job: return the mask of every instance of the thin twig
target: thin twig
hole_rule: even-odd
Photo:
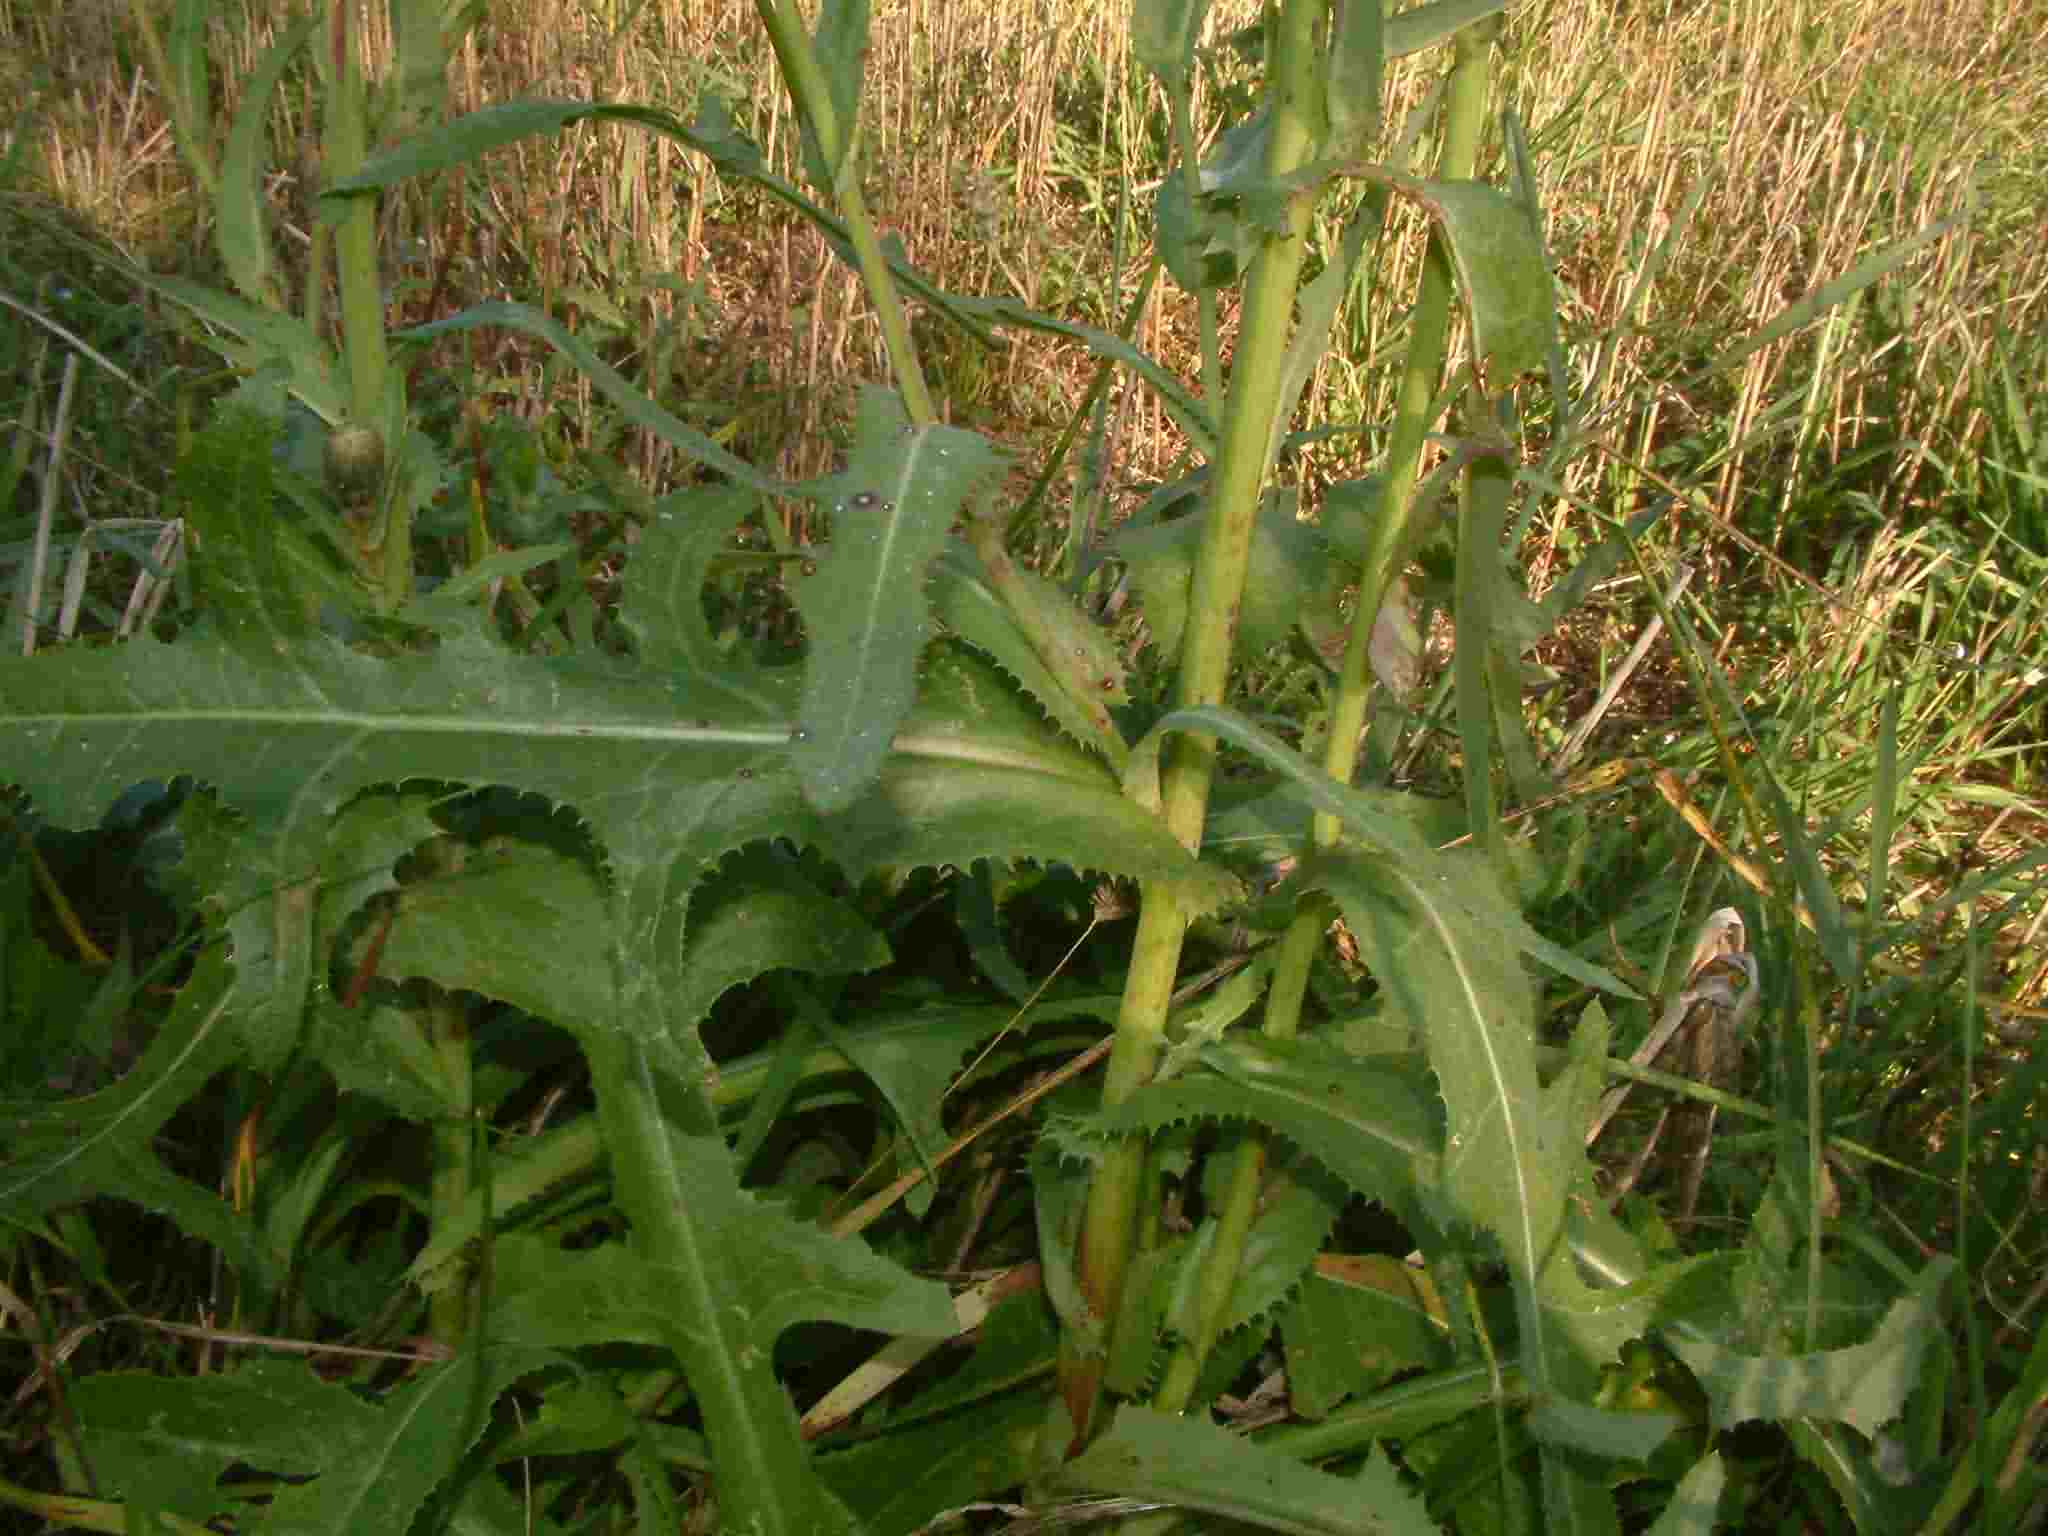
[[[78,369],[77,353],[67,355],[56,414],[50,434],[50,449],[43,477],[41,501],[23,607],[22,656],[34,654],[36,615],[40,608],[42,588],[48,562],[50,540],[70,422],[71,401]]]
[[[1552,761],[1552,772],[1563,772],[1575,762],[1587,741],[1662,632],[1664,626],[1661,612],[1652,617],[1614,675],[1609,680],[1589,711],[1569,732]],[[1681,563],[1674,580],[1666,593],[1663,608],[1675,607],[1694,574],[1693,566]]]

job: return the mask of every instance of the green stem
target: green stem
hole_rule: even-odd
[[[1183,708],[1223,702],[1282,373],[1282,367],[1312,208],[1307,195],[1289,204],[1287,233],[1266,239],[1247,276],[1240,328],[1181,657],[1177,697]],[[1140,922],[1104,1087],[1104,1105],[1119,1104],[1151,1077],[1156,1068],[1188,919],[1173,890],[1159,883],[1142,889]],[[1091,1186],[1080,1247],[1080,1283],[1093,1315],[1108,1322],[1117,1312],[1131,1250],[1145,1152],[1141,1143],[1121,1143],[1105,1160]],[[1324,11],[1316,0],[1288,0],[1280,21],[1267,93],[1274,113],[1265,166],[1270,175],[1285,175],[1307,161],[1314,149],[1315,24]],[[1216,754],[1214,742],[1183,736],[1169,744],[1162,776],[1163,817],[1169,830],[1186,848],[1199,848]],[[1082,1392],[1082,1371],[1066,1373],[1066,1398],[1082,1436],[1090,1430],[1093,1394]]]
[[[334,231],[341,339],[349,390],[350,425],[373,435],[374,451],[363,456],[384,466],[376,496],[386,521],[356,553],[363,576],[375,594],[381,612],[394,612],[410,598],[411,559],[408,517],[402,505],[388,495],[392,426],[387,399],[388,360],[376,244],[376,199],[349,198]],[[330,0],[327,41],[331,68],[323,145],[323,170],[330,183],[355,175],[367,159],[366,89],[356,48],[355,0]]]
[[[1451,273],[1440,241],[1432,238],[1418,290],[1392,434],[1379,521],[1362,567],[1358,603],[1340,671],[1324,753],[1324,769],[1341,783],[1351,783],[1370,702],[1369,646],[1372,629],[1396,572],[1394,566],[1407,537],[1422,450],[1431,421],[1429,412],[1442,371],[1449,312]],[[1446,178],[1470,178],[1475,164],[1484,117],[1492,27],[1474,27],[1458,33],[1449,88],[1441,173]],[[1326,903],[1305,897],[1284,940],[1267,1007],[1268,1032],[1294,1032],[1310,968],[1329,918]],[[1337,819],[1319,812],[1312,823],[1313,846],[1326,849],[1339,839]]]
[[[1390,439],[1380,516],[1362,566],[1357,606],[1332,711],[1324,768],[1341,783],[1351,783],[1370,702],[1369,644],[1372,628],[1396,574],[1396,558],[1406,542],[1422,450],[1432,423],[1431,413],[1443,367],[1452,288],[1450,264],[1440,237],[1432,237],[1418,288],[1403,371],[1397,390],[1397,412]],[[1491,48],[1498,22],[1473,26],[1457,33],[1445,111],[1444,146],[1438,174],[1441,179],[1468,179],[1473,175],[1485,114]],[[1314,823],[1316,845],[1329,847],[1337,838],[1336,819],[1319,813]]]
[[[1326,748],[1325,767],[1342,783],[1352,780],[1369,697],[1369,638],[1403,542],[1437,379],[1441,374],[1450,298],[1448,263],[1434,240],[1418,297],[1392,443],[1380,524],[1366,562]],[[1250,1230],[1265,1169],[1265,1137],[1254,1129],[1242,1139],[1222,1203],[1219,1228],[1199,1281],[1197,1335],[1175,1350],[1154,1405],[1170,1413],[1184,1410],[1220,1328]],[[1296,1035],[1310,971],[1330,916],[1327,901],[1313,893],[1303,898],[1282,943],[1264,1015],[1263,1032],[1272,1039]],[[1452,76],[1443,174],[1470,177],[1485,106],[1491,28],[1473,28],[1460,33]],[[1332,846],[1339,836],[1336,818],[1318,813],[1313,824],[1313,842],[1318,848]]]

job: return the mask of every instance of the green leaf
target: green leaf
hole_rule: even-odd
[[[1394,176],[1391,181],[1414,196],[1437,220],[1465,297],[1487,395],[1502,396],[1521,374],[1544,369],[1553,338],[1551,280],[1538,229],[1529,208],[1491,186],[1475,181],[1419,181]]]
[[[444,987],[472,991],[573,1029],[582,1020],[604,1017],[616,999],[608,905],[601,883],[583,863],[545,846],[499,838],[484,849],[462,852],[458,864],[439,876],[405,886],[399,894],[380,957],[380,970],[395,980],[422,976]]]
[[[951,1307],[942,1287],[912,1280],[849,1239],[837,1241],[759,1206],[741,1193],[729,1151],[705,1096],[698,1052],[657,1036],[662,1006],[658,984],[643,972],[622,989],[627,1032],[591,1028],[582,1034],[619,1199],[633,1227],[628,1280],[691,1384],[712,1450],[721,1516],[731,1528],[792,1536],[855,1531],[855,1519],[811,1473],[788,1396],[774,1369],[773,1342],[780,1325],[801,1314],[805,1282],[815,1277],[830,1287],[848,1261],[887,1271],[888,1292],[912,1301],[935,1290],[932,1333],[949,1332]]]
[[[260,1265],[247,1223],[218,1194],[170,1173],[157,1157],[153,1144],[169,1118],[234,1058],[240,1045],[228,1024],[229,972],[221,946],[202,949],[170,1012],[144,1053],[115,1084],[84,1098],[64,1101],[18,1100],[0,1102],[0,1124],[6,1127],[6,1158],[0,1165],[0,1208],[20,1221],[62,1205],[113,1194],[166,1216],[196,1236],[219,1246],[231,1261]]]
[[[1157,772],[1157,744],[1167,731],[1182,730],[1213,735],[1247,752],[1285,777],[1286,786],[1316,808],[1337,817],[1358,837],[1417,867],[1431,867],[1439,855],[1410,825],[1383,812],[1367,794],[1336,782],[1322,769],[1233,712],[1212,706],[1173,710],[1161,718],[1140,748],[1134,750],[1127,782],[1133,775]],[[1620,997],[1634,999],[1639,995],[1603,968],[1591,964],[1539,935],[1516,912],[1491,901],[1469,914],[1512,948],[1581,983]]]
[[[1531,1412],[1530,1429],[1539,1439],[1606,1460],[1644,1463],[1669,1436],[1683,1426],[1676,1415],[1611,1411],[1553,1396],[1540,1400]]]
[[[1250,565],[1240,609],[1239,654],[1254,655],[1287,639],[1323,581],[1330,550],[1317,527],[1297,519],[1293,493],[1269,492],[1261,501],[1250,545]],[[1175,655],[1186,620],[1194,566],[1201,547],[1206,516],[1205,511],[1154,527],[1121,532],[1113,542],[1113,549],[1129,566],[1153,640],[1163,655]]]
[[[1669,1342],[1706,1389],[1716,1429],[1753,1419],[1789,1420],[1804,1417],[1841,1420],[1869,1437],[1903,1412],[1906,1400],[1918,1381],[1921,1357],[1942,1326],[1941,1292],[1954,1271],[1954,1260],[1943,1255],[1925,1267],[1909,1292],[1894,1302],[1873,1337],[1867,1343],[1791,1357],[1742,1355],[1703,1339],[1674,1333]]]
[[[655,502],[653,526],[634,549],[629,582],[621,604],[621,621],[633,638],[637,655],[649,667],[713,677],[735,671],[748,673],[757,686],[767,679],[718,645],[705,615],[704,593],[708,574],[715,559],[734,550],[734,531],[759,505],[758,493],[743,485],[690,487]]]
[[[274,653],[287,649],[313,627],[304,601],[296,598],[293,570],[275,533],[273,469],[278,422],[245,405],[230,402],[198,433],[181,456],[173,476],[174,499],[191,521],[207,557],[195,566],[208,617],[238,649]]]
[[[799,1321],[827,1321],[862,1330],[941,1338],[957,1328],[950,1293],[938,1282],[915,1279],[858,1240],[837,1238],[734,1191],[713,1189],[716,1178],[705,1181],[701,1193],[716,1209],[714,1240],[733,1244],[733,1256],[754,1278],[743,1290],[747,1347],[771,1352],[781,1331]],[[494,1296],[490,1323],[492,1339],[530,1349],[570,1349],[665,1341],[672,1327],[672,1280],[620,1242],[571,1251],[529,1234],[507,1233],[494,1242]]]
[[[1367,1460],[1351,1476],[1337,1477],[1315,1470],[1208,1423],[1127,1406],[1119,1410],[1108,1430],[1079,1457],[1057,1470],[1050,1481],[1056,1488],[1154,1501],[1246,1521],[1261,1528],[1305,1536],[1434,1536],[1438,1529],[1419,1494],[1406,1485],[1384,1456]]]
[[[1645,1536],[1710,1536],[1725,1528],[1717,1515],[1727,1480],[1726,1468],[1717,1450],[1709,1450],[1684,1476],[1664,1510],[1649,1528]]]
[[[1225,1332],[1269,1322],[1270,1315],[1297,1290],[1340,1215],[1349,1190],[1311,1165],[1295,1167],[1292,1180],[1263,1197],[1261,1207],[1247,1236],[1234,1283],[1219,1327]],[[1196,1330],[1192,1325],[1182,1331],[1191,1337]]]
[[[792,969],[816,975],[843,975],[877,969],[891,959],[888,943],[853,908],[808,880],[785,852],[761,847],[741,851],[722,866],[718,878],[698,899],[689,917],[688,952],[680,966],[685,985],[674,999],[672,1017],[694,1025],[727,990],[776,969]]]
[[[1465,915],[1474,905],[1505,905],[1472,860],[1440,856],[1418,871],[1357,856],[1331,860],[1317,869],[1316,880],[1335,896],[1390,1005],[1409,1019],[1417,1036],[1426,1041],[1450,1116],[1443,1174],[1445,1190],[1461,1213],[1501,1235],[1512,1268],[1530,1284],[1556,1247],[1563,1220],[1566,1154],[1577,1149],[1576,1138],[1555,1145],[1555,1127],[1545,1123],[1533,1049],[1534,993],[1518,959]]]
[[[863,394],[852,458],[846,469],[820,485],[820,500],[829,498],[834,538],[796,593],[809,640],[801,724],[792,756],[808,799],[824,813],[843,809],[875,782],[892,740],[914,700],[917,659],[929,635],[929,605],[924,590],[925,571],[944,546],[954,518],[965,499],[993,474],[998,460],[984,438],[949,426],[911,428],[894,394],[872,387]]]
[[[941,1117],[947,1090],[978,1048],[1020,1020],[1013,1008],[965,1007],[936,1004],[900,1012],[866,1010],[857,1020],[831,1032],[831,1044],[876,1087],[897,1117],[920,1160],[931,1167],[949,1139]],[[1031,1011],[1029,1028],[1067,1018],[1105,1025],[1115,1021],[1115,1000],[1083,998],[1045,1005]]]
[[[1079,609],[1075,598],[1044,576],[1020,566],[1004,548],[999,518],[976,518],[968,530],[978,557],[980,581],[992,588],[1007,626],[1015,630],[1038,665],[1029,669],[1030,677],[1051,682],[1059,700],[1056,718],[1078,717],[1084,727],[1078,736],[1120,766],[1128,752],[1108,708],[1129,702],[1124,664],[1109,633]]]
[[[1379,132],[1385,53],[1383,30],[1386,24],[1380,4],[1351,2],[1335,5],[1327,69],[1326,97],[1329,134],[1320,153],[1331,157],[1346,158],[1366,152]]]
[[[275,310],[280,305],[271,276],[271,252],[260,187],[264,149],[273,96],[291,61],[318,25],[318,12],[309,12],[284,31],[269,47],[243,85],[240,104],[225,147],[216,199],[216,244],[231,281],[247,300]]]
[[[1419,1369],[1434,1370],[1451,1362],[1447,1328],[1429,1307],[1420,1273],[1387,1254],[1335,1258],[1307,1276],[1295,1301],[1280,1321],[1287,1355],[1290,1404],[1299,1415],[1321,1419],[1346,1398],[1374,1392],[1394,1377]]]
[[[204,187],[214,175],[212,155],[213,114],[207,46],[208,21],[211,13],[210,0],[179,0],[172,15],[165,47],[165,89],[186,157]]]
[[[207,345],[249,374],[280,366],[284,370],[291,393],[328,425],[336,425],[347,417],[347,408],[331,352],[301,318],[253,304],[186,279],[143,276],[138,280],[191,311],[206,323],[229,333],[228,337],[208,336]]]
[[[857,1447],[817,1458],[817,1474],[876,1532],[915,1532],[946,1510],[961,1508],[1027,1480],[1036,1466],[1035,1447],[1047,1413],[1044,1394],[1019,1391],[976,1406],[973,1411],[941,1416],[871,1440]]]
[[[328,1464],[336,1441],[364,1435],[376,1422],[376,1409],[341,1386],[324,1382],[301,1362],[255,1360],[222,1374],[171,1378],[126,1371],[88,1376],[66,1387],[70,1409],[84,1430],[88,1455],[103,1497],[126,1499],[202,1522],[239,1507],[240,1501],[218,1480],[238,1464],[293,1478],[315,1474]]]
[[[404,1531],[438,1485],[447,1477],[489,1422],[488,1408],[510,1385],[552,1362],[541,1353],[500,1349],[478,1359],[461,1359],[427,1370],[383,1399],[370,1419],[354,1413],[324,1425],[327,1442],[321,1475],[308,1482],[281,1486],[255,1529],[269,1536],[348,1536],[367,1531]]]
[[[1494,937],[1511,912],[1483,856],[1396,863],[1354,854],[1321,861],[1311,877],[1334,894],[1391,1006],[1407,1016],[1426,1042],[1449,1115],[1440,1190],[1453,1212],[1499,1239],[1513,1281],[1523,1370],[1540,1404],[1588,1400],[1616,1341],[1595,1323],[1610,1293],[1593,1291],[1577,1267],[1567,1235],[1567,1201],[1584,1174],[1583,1121],[1564,1123],[1557,1112],[1572,1096],[1545,1097],[1535,1068],[1535,994],[1515,952]],[[1553,1523],[1581,1530],[1612,1526],[1612,1506],[1551,1440],[1544,1440],[1542,1458],[1547,1511]],[[1561,1406],[1546,1424],[1561,1435],[1584,1429],[1583,1417]],[[1621,1438],[1610,1431],[1600,1447]]]
[[[1169,97],[1187,87],[1193,64],[1194,52],[1207,9],[1207,0],[1140,0],[1132,9],[1130,25],[1130,46],[1141,64],[1159,78]]]
[[[931,593],[933,613],[952,634],[992,659],[1074,741],[1101,751],[1116,765],[1128,749],[1111,726],[1107,735],[1099,713],[1086,709],[1052,672],[986,578],[985,570],[965,550],[948,550],[932,566]]]
[[[831,114],[837,125],[837,159],[829,159],[818,145],[808,109],[801,114],[807,161],[815,186],[823,193],[836,188],[846,157],[856,152],[858,116],[862,97],[862,76],[869,48],[869,0],[825,0],[820,4],[812,52],[826,85]]]
[[[1199,1058],[1205,1071],[1146,1086],[1121,1105],[1080,1121],[1062,1122],[1051,1133],[1057,1140],[1091,1134],[1154,1133],[1194,1119],[1252,1120],[1277,1130],[1354,1189],[1405,1215],[1414,1213],[1414,1191],[1433,1186],[1437,1177],[1436,1136],[1414,1082],[1383,1062],[1369,1066],[1320,1041],[1308,1038],[1286,1042],[1242,1035],[1205,1046]]]
[[[1505,10],[1505,0],[1433,0],[1433,2],[1411,7],[1387,18],[1385,25],[1386,54],[1390,57],[1402,57],[1446,41],[1462,29]]]
[[[397,339],[426,341],[439,336],[488,327],[501,327],[519,331],[546,342],[570,360],[628,421],[673,447],[686,456],[738,484],[767,495],[782,496],[792,493],[792,486],[760,471],[663,409],[636,386],[603,361],[589,346],[553,318],[522,303],[494,301],[475,305],[445,319],[397,333]]]

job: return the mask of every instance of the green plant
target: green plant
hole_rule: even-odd
[[[1863,1520],[1885,1499],[1874,1441],[1922,1391],[1902,1455],[1927,1505],[1959,1486],[2012,1513],[2035,1484],[1944,1476],[1949,1261],[1909,1268],[1874,1241],[1828,1245],[1820,1105],[1812,964],[1791,914],[1803,900],[1825,963],[1854,987],[1866,955],[1776,782],[1737,763],[1743,729],[1702,667],[1719,750],[1756,830],[1788,848],[1798,894],[1770,893],[1782,1066],[1760,1219],[1739,1249],[1682,1257],[1604,1210],[1582,1140],[1609,1063],[1607,1014],[1587,1004],[1558,1060],[1539,1052],[1537,965],[1621,1000],[1633,990],[1522,915],[1563,891],[1566,852],[1511,836],[1500,796],[1537,797],[1519,668],[1579,588],[1533,603],[1505,565],[1515,386],[1554,365],[1548,276],[1530,199],[1472,181],[1496,36],[1491,6],[1454,3],[1397,15],[1290,0],[1251,38],[1265,92],[1201,166],[1191,104],[1200,6],[1141,9],[1135,48],[1167,94],[1180,159],[1159,199],[1160,261],[1202,300],[1199,391],[1117,336],[999,301],[945,296],[882,244],[861,196],[862,7],[762,8],[800,117],[814,200],[774,175],[724,114],[530,101],[484,109],[361,161],[355,104],[332,109],[326,209],[349,232],[378,191],[583,120],[633,125],[687,146],[813,221],[867,284],[898,386],[863,393],[841,470],[793,483],[742,460],[660,407],[545,312],[488,303],[399,340],[517,328],[564,355],[623,416],[724,478],[654,499],[627,561],[615,624],[539,656],[515,647],[471,599],[557,550],[483,554],[416,601],[408,517],[381,472],[379,558],[338,583],[276,526],[288,393],[338,402],[325,351],[271,353],[191,444],[178,473],[205,545],[202,621],[180,639],[5,663],[0,766],[54,823],[85,820],[130,781],[177,772],[207,785],[179,814],[190,895],[211,921],[138,1063],[95,1099],[23,1105],[0,1189],[18,1244],[90,1265],[76,1207],[102,1194],[144,1205],[223,1256],[233,1317],[269,1333],[379,1324],[370,1282],[424,1298],[426,1340],[397,1382],[362,1364],[353,1394],[278,1364],[178,1380],[99,1371],[61,1388],[67,1495],[23,1506],[94,1520],[73,1488],[174,1517],[320,1528],[533,1523],[494,1469],[538,1459],[537,1518],[565,1526],[617,1478],[645,1528],[905,1531],[1013,1486],[1300,1530],[1619,1526],[1614,1487],[1652,1483],[1673,1526],[1710,1524],[1732,1464],[1711,1437],[1733,1422],[1772,1419]],[[1156,390],[1202,458],[1123,547],[1162,658],[1146,689],[1063,589],[1015,561],[993,445],[936,421],[902,291],[973,339],[1009,328],[1075,338]],[[1274,480],[1308,376],[1397,199],[1433,224],[1387,460],[1316,529]],[[980,1218],[949,1203],[855,1239],[897,1196],[816,1221],[872,1165],[920,1202],[968,1141],[941,1117],[949,1078],[998,1137],[1019,1075],[1100,1022],[1114,1021],[1101,1093],[1068,1092],[1027,1148],[1032,1190],[1009,1215],[1058,1323],[1022,1271],[1002,1306],[922,1278]],[[1353,784],[1374,685],[1414,643],[1381,614],[1416,557],[1446,585],[1458,639],[1451,696],[1466,793],[1454,812]],[[1320,760],[1230,709],[1233,668],[1301,627],[1332,667]],[[1118,906],[1077,871],[1137,882],[1137,932],[1098,982],[1029,985],[1001,923],[1038,900],[1089,936]],[[855,1351],[823,1326],[893,1335],[899,1358],[980,1326],[972,1358],[913,1381],[813,1456],[804,1443],[860,1406],[793,1414]],[[1375,162],[1384,58],[1450,40],[1441,175],[1428,181]],[[1252,1440],[1206,1418],[1276,1336],[1310,1423]],[[733,581],[784,566],[807,646],[795,665],[717,624]],[[353,420],[411,442],[379,315],[345,321]],[[238,1131],[232,1203],[195,1179],[172,1119],[191,1104]],[[1356,1193],[1387,1213],[1371,1257],[1322,1253]],[[587,1114],[523,1142],[509,1134],[559,1077],[583,1106]],[[932,898],[950,899],[963,960],[912,963]],[[787,504],[808,503],[830,545],[762,552]],[[1316,199],[1362,186],[1304,284]],[[2038,1358],[1997,1409],[1997,1451],[2020,1444]],[[1373,986],[1335,965],[1323,941],[1340,915]],[[1432,475],[1421,456],[1447,404],[1457,427]],[[1243,287],[1227,376],[1222,301]],[[679,1510],[673,1470],[716,1515]],[[1455,299],[1468,356],[1446,369]],[[331,89],[359,97],[342,47]],[[1872,800],[1893,816],[1895,761]]]

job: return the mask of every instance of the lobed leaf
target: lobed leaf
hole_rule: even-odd
[[[1051,1478],[1054,1487],[1149,1500],[1250,1522],[1260,1528],[1306,1536],[1434,1536],[1438,1528],[1421,1499],[1383,1456],[1369,1459],[1348,1477],[1331,1476],[1257,1445],[1211,1423],[1126,1406],[1119,1411],[1106,1433]]]
[[[1907,1294],[1894,1301],[1874,1335],[1865,1343],[1796,1356],[1746,1356],[1704,1339],[1675,1334],[1670,1343],[1706,1388],[1716,1429],[1752,1419],[1789,1420],[1808,1417],[1843,1421],[1869,1437],[1904,1411],[1907,1398],[1918,1383],[1920,1358],[1941,1327],[1941,1292],[1954,1272],[1954,1260],[1942,1255],[1924,1269]]]

